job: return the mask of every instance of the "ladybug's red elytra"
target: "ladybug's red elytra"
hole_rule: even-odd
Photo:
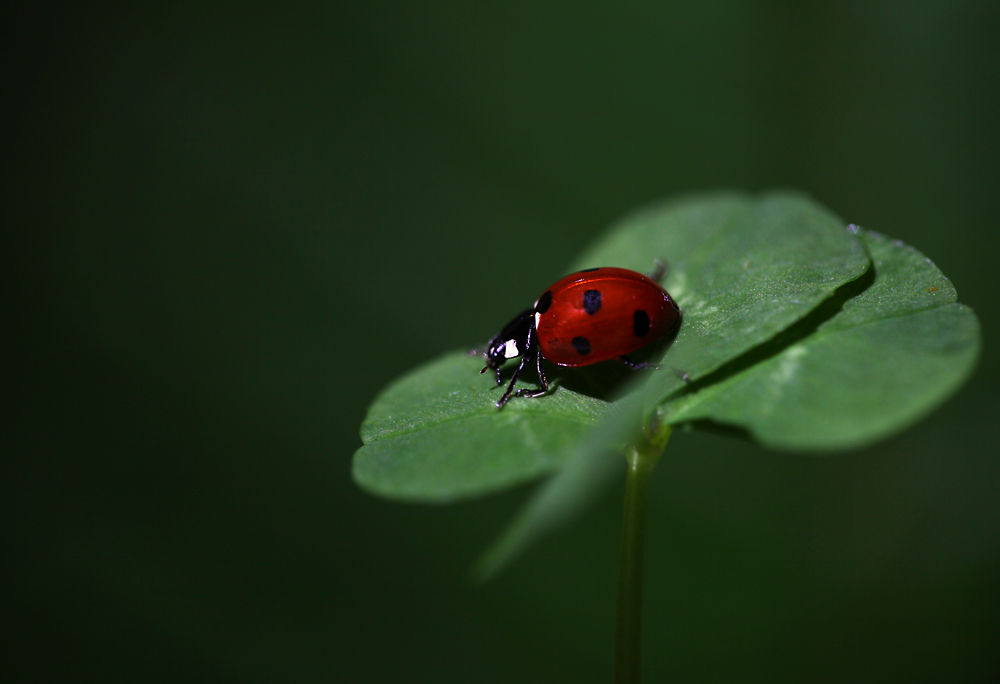
[[[495,370],[498,385],[502,384],[500,367],[509,359],[523,357],[505,392],[495,404],[501,409],[510,398],[521,370],[534,359],[542,390],[519,389],[514,396],[537,397],[547,393],[549,388],[542,364],[543,358],[560,366],[579,367],[617,358],[633,369],[650,367],[646,364],[634,364],[626,355],[663,336],[676,325],[680,317],[680,308],[655,279],[661,272],[652,278],[624,268],[602,267],[583,270],[564,277],[548,288],[531,308],[517,316],[489,341],[486,351],[487,365],[480,372]]]

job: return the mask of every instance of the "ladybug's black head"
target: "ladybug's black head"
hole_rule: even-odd
[[[501,332],[489,341],[485,354],[488,364],[482,369],[481,373],[491,369],[496,370],[499,384],[499,369],[506,360],[524,355],[534,341],[534,309],[529,309],[516,317],[503,328]]]

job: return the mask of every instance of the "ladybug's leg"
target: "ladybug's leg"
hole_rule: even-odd
[[[518,367],[514,372],[508,387],[506,391],[496,403],[497,408],[502,408],[509,399],[513,391],[515,384],[520,373],[526,364],[530,357],[530,355],[525,355],[522,359]]]
[[[622,355],[617,359],[633,370],[641,370],[646,369],[653,370],[657,370],[661,368],[660,364],[644,363],[636,363],[630,360],[627,355]]]
[[[549,388],[542,363],[543,357],[540,351],[536,351],[537,367],[537,373],[543,392],[547,392]]]
[[[515,396],[523,396],[533,398],[541,396],[547,393],[549,389],[542,363],[543,357],[541,353],[536,348],[535,354],[538,377],[541,385],[541,390],[537,390],[519,389]]]
[[[668,264],[658,258],[654,258],[654,270],[649,276],[649,278],[657,282],[661,282],[668,270]]]

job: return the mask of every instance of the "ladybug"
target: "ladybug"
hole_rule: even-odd
[[[495,404],[501,409],[512,395],[518,376],[528,362],[535,360],[541,390],[519,389],[515,396],[538,397],[547,393],[549,388],[542,364],[543,359],[564,367],[581,367],[616,358],[635,370],[656,365],[634,363],[626,355],[663,336],[678,323],[681,313],[677,304],[657,280],[663,275],[663,267],[659,264],[652,278],[627,269],[610,267],[585,269],[558,280],[541,295],[532,307],[516,317],[489,341],[485,353],[487,363],[480,373],[495,369],[498,386],[502,384],[500,367],[508,360],[523,357],[505,392]]]

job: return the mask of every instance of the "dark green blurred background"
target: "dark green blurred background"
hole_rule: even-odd
[[[655,197],[708,188],[801,187],[847,220],[901,238],[932,257],[981,317],[985,347],[977,373],[960,394],[915,429],[865,452],[825,458],[768,453],[750,444],[696,433],[676,435],[655,479],[646,561],[645,672],[649,682],[985,681],[1000,676],[1000,484],[996,340],[1000,295],[996,264],[1000,207],[1000,15],[994,2],[705,3],[619,9],[526,3],[485,10],[465,4],[335,3],[308,10],[193,5],[64,7],[24,3],[3,9],[6,257],[2,509],[6,681],[610,682],[620,489],[573,529],[532,552],[491,585],[473,589],[462,573],[532,488],[445,508],[392,504],[361,493],[350,480],[350,462],[366,405],[387,381],[446,350],[481,344],[563,270],[574,255],[616,217]]]

